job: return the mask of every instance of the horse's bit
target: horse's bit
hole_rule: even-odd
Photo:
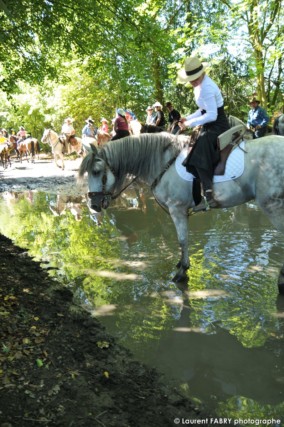
[[[107,177],[107,164],[104,169],[104,172],[102,178],[102,190],[97,192],[88,192],[88,197],[91,199],[97,196],[103,196],[101,202],[101,203],[103,206],[104,202],[108,202],[113,198],[114,198],[111,192],[106,191]]]

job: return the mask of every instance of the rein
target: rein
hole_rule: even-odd
[[[173,164],[177,157],[177,155],[168,161],[165,167],[161,172],[155,179],[151,185],[151,190],[153,191],[154,189],[160,181],[163,176],[172,164]]]
[[[136,181],[138,177],[137,176],[135,177],[126,185],[116,194],[111,197],[112,200],[113,198],[113,200],[120,196],[122,192],[126,190],[126,188],[128,188],[132,183]]]
[[[160,202],[155,195],[154,192],[155,187],[156,187],[166,172],[175,161],[177,157],[177,155],[168,161],[165,167],[161,172],[155,179],[151,185],[151,190],[153,194],[156,201],[163,210],[168,214],[169,214],[169,212]]]

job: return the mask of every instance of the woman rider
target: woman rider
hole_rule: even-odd
[[[217,207],[218,203],[214,200],[213,189],[213,181],[214,169],[219,160],[219,149],[217,145],[217,139],[219,135],[229,129],[229,124],[224,111],[224,101],[220,90],[213,80],[209,78],[205,71],[205,67],[197,57],[190,57],[185,60],[184,70],[179,71],[179,83],[185,83],[190,82],[194,89],[194,94],[196,103],[199,109],[185,118],[181,119],[180,127],[183,129],[190,127],[202,126],[200,134],[193,148],[183,163],[188,172],[199,178],[202,184],[204,199],[192,210],[195,212]]]

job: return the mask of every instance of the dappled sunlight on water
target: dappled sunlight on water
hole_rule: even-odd
[[[106,213],[95,220],[88,210],[84,197],[75,199],[40,193],[5,194],[0,203],[1,232],[29,251],[35,259],[40,260],[54,278],[74,290],[76,300],[104,323],[109,331],[113,334],[141,360],[161,370],[190,396],[202,401],[210,409],[216,410],[220,416],[248,416],[257,412],[265,418],[274,415],[284,414],[283,366],[284,354],[284,301],[278,296],[277,285],[278,271],[284,260],[284,238],[278,235],[268,221],[253,204],[232,209],[199,214],[189,217],[190,230],[189,234],[191,267],[188,273],[188,283],[176,285],[172,281],[179,256],[175,231],[169,216],[150,198],[140,206],[133,202],[136,192],[117,201]]]
[[[111,279],[113,279],[121,281],[127,280],[134,281],[139,280],[141,277],[138,275],[133,273],[125,274],[127,273],[122,273],[106,270],[96,270],[98,271],[94,271],[93,274],[99,277],[103,277]]]

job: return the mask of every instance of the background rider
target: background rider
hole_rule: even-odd
[[[253,131],[253,139],[259,138],[265,136],[267,129],[269,118],[264,108],[260,107],[260,102],[257,98],[253,97],[249,102],[249,104],[251,108],[248,114],[247,128]]]
[[[70,142],[70,137],[75,135],[75,130],[72,123],[73,123],[73,119],[69,117],[65,119],[63,124],[62,127],[61,132],[64,136],[65,151],[68,153],[68,142]]]

